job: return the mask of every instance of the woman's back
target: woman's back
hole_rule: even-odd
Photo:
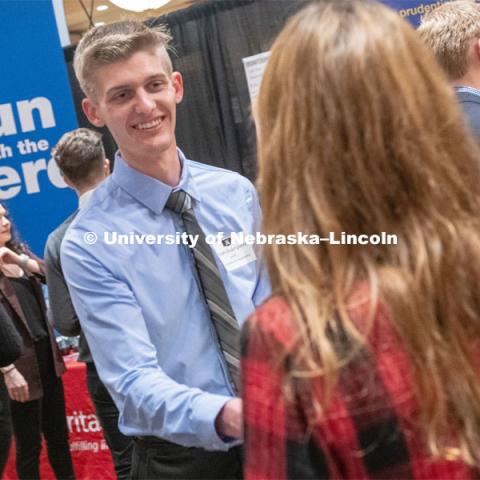
[[[246,448],[245,479],[317,478],[359,479],[381,479],[466,480],[476,478],[479,474],[458,459],[458,451],[452,448],[444,460],[433,459],[418,427],[418,405],[421,401],[414,392],[412,377],[412,367],[384,307],[380,305],[376,312],[364,346],[339,371],[335,388],[328,404],[324,404],[325,394],[323,376],[312,379],[298,379],[289,387],[289,380],[294,370],[304,370],[298,355],[298,337],[291,310],[283,299],[276,297],[264,304],[249,321],[243,337],[243,395],[245,400]],[[361,332],[368,328],[369,302],[366,290],[357,291],[356,304],[348,313]],[[333,342],[339,352],[353,346],[340,331]]]

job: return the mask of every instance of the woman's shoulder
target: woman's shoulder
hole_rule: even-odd
[[[283,297],[279,296],[274,296],[263,303],[248,319],[244,328],[244,338],[257,339],[265,345],[277,349],[290,349],[298,338],[296,334],[297,330],[291,308]]]

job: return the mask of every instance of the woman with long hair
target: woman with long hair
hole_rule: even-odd
[[[52,330],[47,319],[41,284],[44,278],[42,261],[34,256],[12,233],[12,225],[4,206],[0,204],[0,302],[7,312],[23,341],[23,353],[11,364],[0,369],[10,400],[11,417],[16,444],[16,463],[17,473],[20,479],[40,479],[39,463],[43,435],[46,441],[48,458],[57,478],[62,479],[75,478],[69,447],[63,386],[60,376],[66,370]]]
[[[273,235],[299,233],[326,238],[317,245],[268,245],[264,251],[275,295],[248,320],[243,339],[243,384],[246,448],[246,478],[469,479],[480,463],[480,195],[480,153],[466,126],[445,77],[413,29],[393,11],[375,2],[337,0],[314,3],[291,19],[274,43],[259,93],[256,113],[259,136],[259,187],[264,217],[263,232]],[[392,235],[390,244],[376,244],[381,232]],[[348,233],[351,244],[342,244]]]

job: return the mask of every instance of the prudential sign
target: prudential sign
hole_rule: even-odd
[[[383,3],[397,10],[401,16],[410,22],[415,28],[419,25],[424,14],[428,13],[442,4],[451,0],[427,0],[423,1],[415,0],[379,0]]]

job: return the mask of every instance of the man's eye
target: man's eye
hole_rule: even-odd
[[[116,94],[112,97],[113,102],[114,101],[121,101],[127,98],[127,92],[120,92]]]

